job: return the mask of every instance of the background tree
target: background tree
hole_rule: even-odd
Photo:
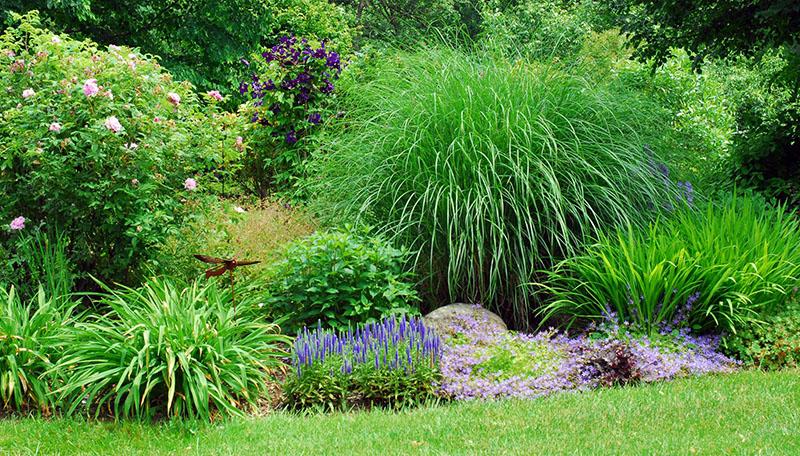
[[[38,9],[49,22],[48,26],[53,29],[88,38],[102,44],[123,44],[140,48],[143,52],[159,56],[176,79],[188,80],[203,90],[233,90],[242,78],[245,68],[237,63],[259,47],[275,42],[281,34],[291,34],[329,40],[342,50],[348,50],[352,41],[348,17],[343,9],[323,0],[229,0],[212,2],[203,0],[134,0],[122,2],[111,0],[30,0],[21,3],[16,0],[0,0],[0,15],[7,24],[10,11],[23,12]]]

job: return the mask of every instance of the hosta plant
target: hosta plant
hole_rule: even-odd
[[[193,417],[204,419],[219,415],[241,414],[264,394],[269,371],[280,364],[281,346],[289,340],[279,334],[278,327],[248,317],[240,302],[238,315],[231,305],[229,293],[211,284],[202,285],[196,282],[185,288],[167,279],[153,279],[137,289],[123,287],[106,293],[99,304],[109,311],[76,325],[69,338],[66,352],[57,367],[67,380],[57,391],[65,403],[67,414],[88,413],[96,416],[110,414],[116,418]]]

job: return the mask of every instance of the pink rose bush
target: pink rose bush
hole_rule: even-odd
[[[37,13],[28,13],[19,26],[11,25],[0,37],[0,52],[14,56],[0,70],[0,84],[8,95],[0,98],[0,139],[8,165],[0,175],[0,217],[16,231],[26,224],[19,214],[63,231],[71,239],[71,258],[77,269],[111,281],[129,277],[129,266],[147,259],[153,249],[190,214],[184,190],[193,191],[192,201],[205,197],[198,182],[210,183],[220,175],[214,169],[237,152],[233,146],[239,131],[235,116],[220,112],[216,103],[200,103],[189,83],[178,83],[157,63],[123,46],[99,49],[95,44],[77,41],[63,33],[55,41],[53,33],[41,27]],[[11,68],[19,60],[20,72]]]

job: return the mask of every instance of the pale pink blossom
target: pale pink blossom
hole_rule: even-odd
[[[60,131],[62,127],[58,122],[52,122],[49,127],[49,131],[56,132],[60,132]]]
[[[99,93],[99,88],[97,84],[97,79],[89,79],[84,82],[83,88],[83,92],[85,96],[89,97],[93,97]]]
[[[244,148],[243,142],[243,138],[241,136],[237,136],[235,144],[235,148],[238,150],[242,151]]]
[[[114,44],[110,45],[109,44],[109,49],[114,52],[117,52],[121,50],[121,47],[116,45],[112,45]]]
[[[195,179],[191,178],[187,178],[184,183],[184,186],[186,190],[193,191],[197,188],[197,183]]]
[[[120,132],[123,128],[118,119],[114,116],[111,116],[106,119],[104,123],[105,127],[115,133],[115,134]]]
[[[29,88],[27,89],[25,89],[22,93],[22,97],[25,99],[27,99],[35,95],[35,91],[33,89]]]
[[[162,119],[160,117],[156,116],[156,118],[155,116],[153,120],[154,122],[155,123],[160,123]]]
[[[55,35],[51,38],[51,42],[54,44],[60,44],[61,42],[61,40],[59,36]]]
[[[179,95],[178,94],[173,92],[169,92],[167,95],[168,101],[172,104],[176,106],[180,104],[181,99]]]
[[[12,220],[12,221],[9,226],[11,230],[20,230],[24,229],[26,220],[24,217],[20,216]]]
[[[212,90],[207,93],[209,97],[210,97],[218,101],[222,101],[223,99],[223,97],[219,91],[215,90]]]
[[[114,97],[112,92],[109,88],[108,91],[107,89],[103,95],[108,98],[108,99],[113,100]]]
[[[137,178],[133,178],[131,181],[131,185],[136,186],[140,185],[139,184],[139,180]]]

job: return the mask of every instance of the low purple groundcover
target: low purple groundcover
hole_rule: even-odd
[[[644,336],[634,336],[615,325],[607,325],[617,332],[596,331],[572,336],[551,330],[532,335],[504,331],[471,317],[463,316],[455,320],[451,333],[441,335],[443,342],[441,365],[442,380],[439,386],[443,394],[455,399],[532,398],[561,391],[584,390],[608,385],[665,380],[683,376],[729,372],[737,368],[738,362],[718,352],[719,338],[715,336],[692,336],[687,329],[673,331],[654,340]]]

